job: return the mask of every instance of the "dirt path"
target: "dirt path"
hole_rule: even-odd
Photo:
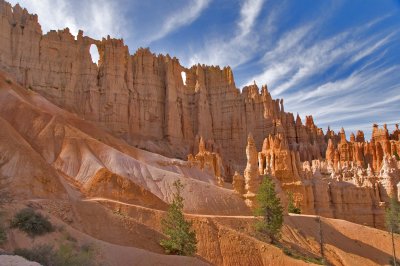
[[[144,207],[139,205],[133,204],[131,204],[115,200],[104,198],[98,197],[93,198],[83,199],[82,201],[102,202],[108,202],[115,203],[123,205],[135,207],[141,209],[148,210],[156,212],[164,213],[165,212],[160,210]],[[195,217],[214,218],[232,218],[249,219],[253,219],[256,217],[254,216],[248,216],[220,215],[213,215],[197,214],[185,213],[185,215]]]

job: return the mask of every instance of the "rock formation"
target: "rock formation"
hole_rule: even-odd
[[[245,197],[248,205],[252,207],[252,199],[255,189],[249,191],[248,187],[256,187],[256,176],[269,175],[276,179],[283,192],[292,192],[296,201],[303,213],[314,213],[329,217],[339,218],[379,227],[384,227],[384,203],[389,201],[389,197],[397,196],[398,192],[397,184],[400,180],[400,163],[393,154],[400,142],[390,139],[385,126],[381,131],[375,124],[371,143],[363,142],[364,136],[363,131],[357,131],[357,137],[352,133],[348,142],[343,128],[337,136],[333,131],[328,131],[328,144],[326,150],[326,160],[322,159],[307,161],[301,161],[298,151],[291,150],[284,135],[280,133],[265,138],[262,148],[258,155],[258,174],[253,170],[256,166],[254,144],[250,136],[246,151],[248,162],[244,174],[246,182],[246,191],[241,190],[240,184],[241,175],[235,173],[234,180],[234,189]],[[386,147],[384,151],[375,150],[383,143]],[[373,170],[372,163],[376,167],[381,165],[379,172]],[[378,159],[382,156],[382,161]]]
[[[247,163],[246,167],[244,171],[245,189],[246,194],[244,196],[246,199],[246,203],[250,206],[252,206],[254,198],[258,190],[260,183],[261,179],[258,171],[257,158],[257,151],[253,137],[251,134],[249,134],[247,144],[246,151]]]
[[[298,169],[300,166],[300,162],[299,153],[291,150],[290,151],[286,138],[280,133],[274,136],[272,135],[265,139],[263,144],[262,151],[258,153],[259,165],[259,174],[269,174],[276,177],[281,181],[286,183],[298,181],[300,179]]]
[[[198,153],[194,156],[191,154],[188,155],[188,160],[193,166],[197,166],[202,170],[209,171],[211,175],[215,176],[218,185],[223,186],[224,182],[224,169],[222,164],[222,160],[218,153],[212,152],[207,151],[204,140],[201,136],[199,143]]]
[[[293,114],[284,112],[283,100],[273,100],[265,85],[259,90],[256,84],[245,87],[242,91],[236,88],[231,69],[201,65],[196,65],[188,69],[181,66],[178,59],[168,56],[152,54],[148,49],[139,49],[134,55],[130,55],[128,48],[122,40],[108,37],[98,41],[84,35],[81,30],[77,36],[73,36],[68,29],[53,31],[43,34],[36,15],[32,15],[18,5],[14,7],[4,1],[0,0],[0,69],[13,74],[22,85],[38,92],[59,106],[76,113],[87,120],[95,122],[111,130],[115,136],[122,137],[132,145],[176,158],[185,158],[187,154],[194,152],[192,148],[196,142],[196,136],[202,136],[222,148],[220,154],[224,160],[227,182],[231,180],[235,170],[243,171],[246,163],[245,150],[248,132],[252,132],[256,146],[261,146],[265,137],[271,134],[284,133],[291,149],[299,151],[300,160],[310,160],[320,158],[325,152],[324,135],[314,124],[312,117],[308,117],[305,126],[298,118],[295,122]],[[97,65],[92,62],[89,50],[93,44],[98,48],[100,59]],[[182,81],[181,72],[186,72],[186,82]]]
[[[374,124],[371,141],[366,141],[362,131],[351,134],[348,142],[344,128],[337,134],[328,128],[326,134],[316,126],[312,116],[306,116],[304,125],[299,115],[285,112],[282,99],[272,99],[266,84],[260,88],[254,83],[240,90],[236,87],[232,71],[229,67],[197,65],[187,68],[180,65],[179,60],[168,55],[155,55],[148,49],[139,48],[132,56],[122,40],[107,37],[97,41],[80,32],[74,37],[68,29],[53,31],[43,34],[36,15],[32,15],[18,5],[13,7],[4,1],[0,0],[0,70],[12,75],[23,87],[35,91],[62,108],[75,113],[80,117],[109,130],[112,134],[134,146],[167,156],[180,159],[188,157],[189,163],[215,176],[218,184],[233,181],[234,190],[243,196],[250,206],[263,174],[268,174],[275,177],[284,191],[292,191],[303,213],[314,213],[377,226],[382,225],[384,201],[398,193],[397,185],[399,176],[400,131],[398,127],[390,134],[385,124],[382,129]],[[98,64],[92,62],[89,50],[92,45],[96,46],[100,55]],[[43,158],[51,162],[56,155],[44,150]],[[186,81],[182,80],[182,72],[186,73]]]
[[[336,167],[339,160],[341,164],[352,162],[361,167],[366,168],[369,163],[375,173],[381,169],[384,156],[390,157],[399,152],[399,147],[400,143],[397,139],[398,126],[390,136],[386,125],[381,129],[374,123],[372,133],[372,137],[370,142],[365,142],[363,131],[357,131],[357,137],[352,137],[349,142],[347,141],[344,129],[342,129],[339,135],[340,137],[340,142],[335,146],[332,139],[329,139],[325,159],[330,162]]]

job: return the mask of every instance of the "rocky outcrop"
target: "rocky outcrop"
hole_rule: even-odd
[[[75,37],[66,29],[43,34],[36,15],[32,15],[18,5],[14,7],[4,1],[0,0],[0,69],[14,76],[16,80],[26,88],[38,92],[57,105],[105,128],[132,145],[161,154],[176,158],[185,158],[189,153],[189,163],[215,176],[218,184],[233,181],[233,188],[246,199],[250,206],[263,174],[268,174],[276,178],[283,190],[293,192],[296,200],[304,213],[315,213],[378,226],[383,216],[382,207],[389,196],[396,195],[399,175],[400,130],[397,126],[395,131],[389,134],[387,127],[380,128],[374,124],[371,141],[366,142],[363,131],[351,134],[348,142],[344,129],[337,134],[328,128],[326,134],[316,126],[312,116],[306,116],[304,125],[300,117],[284,111],[283,99],[272,99],[266,85],[259,88],[255,83],[240,90],[236,87],[232,71],[229,67],[197,65],[187,68],[180,65],[179,60],[168,55],[155,55],[148,49],[138,49],[132,56],[122,40],[107,37],[97,41],[80,33]],[[97,47],[101,58],[97,64],[92,62],[89,50],[92,45]],[[48,151],[42,156],[51,161]],[[186,73],[186,80],[182,80],[182,72]]]
[[[268,174],[274,176],[279,180],[284,183],[293,182],[299,181],[300,179],[298,170],[300,166],[300,161],[299,152],[290,150],[286,139],[282,134],[278,134],[274,136],[270,135],[269,137],[265,139],[263,144],[262,151],[258,153],[259,167],[259,174]]]
[[[188,153],[195,153],[196,136],[202,136],[222,149],[218,152],[223,157],[227,181],[231,181],[235,170],[243,171],[246,164],[245,150],[248,133],[252,132],[256,146],[261,147],[264,137],[280,133],[285,134],[290,148],[299,152],[301,161],[320,158],[325,152],[326,145],[322,131],[315,126],[312,117],[307,117],[305,126],[299,118],[295,121],[293,114],[284,112],[283,100],[273,100],[265,85],[260,89],[255,84],[246,87],[241,91],[235,87],[232,69],[201,65],[185,68],[180,65],[179,60],[168,55],[154,55],[147,49],[140,49],[133,55],[129,55],[129,50],[122,40],[107,38],[96,40],[85,36],[81,30],[77,36],[73,36],[68,29],[53,31],[43,34],[36,15],[32,15],[18,5],[14,7],[4,1],[0,0],[0,69],[13,74],[22,85],[40,93],[57,105],[74,112],[86,119],[97,123],[109,129],[115,135],[123,138],[133,145],[172,157],[185,158]],[[97,47],[100,57],[98,64],[92,62],[89,50],[92,45]],[[186,72],[186,82],[182,80],[181,72]]]
[[[348,220],[380,227],[384,227],[384,205],[389,201],[389,197],[398,197],[398,190],[397,185],[400,180],[400,167],[399,162],[396,156],[400,142],[396,138],[397,126],[393,133],[389,134],[386,124],[380,129],[377,125],[373,125],[371,142],[365,142],[363,131],[358,131],[356,135],[352,134],[348,142],[343,128],[338,136],[340,140],[335,144],[338,138],[334,133],[330,136],[326,153],[326,161],[321,161],[316,164],[319,171],[308,174],[314,177],[315,189],[314,198],[321,198],[316,195],[322,193],[326,199],[320,200],[315,204],[317,212],[329,217],[343,218]],[[326,177],[330,174],[330,178]]]
[[[378,179],[380,183],[380,193],[382,201],[389,202],[390,198],[393,197],[398,198],[398,189],[397,185],[400,181],[400,169],[398,165],[396,157],[387,158],[386,155],[383,160],[382,167],[379,173]]]
[[[252,207],[254,198],[256,196],[261,180],[258,170],[257,159],[257,151],[254,140],[251,134],[249,134],[248,139],[246,150],[247,163],[246,167],[244,171],[245,189],[246,194],[243,195],[246,199],[246,204]]]
[[[222,187],[224,183],[224,169],[222,164],[222,160],[219,154],[215,152],[210,152],[206,150],[204,139],[201,136],[199,143],[198,153],[196,155],[188,154],[188,161],[191,165],[199,168],[202,170],[207,171],[213,176],[215,176],[217,184]]]
[[[374,123],[372,133],[372,137],[370,142],[365,142],[363,131],[358,131],[356,136],[352,135],[348,142],[343,128],[339,134],[340,138],[340,142],[335,146],[332,137],[328,142],[328,146],[326,152],[326,160],[332,163],[336,169],[337,168],[339,160],[341,164],[350,164],[350,162],[367,169],[368,163],[375,173],[381,169],[384,157],[390,157],[399,153],[400,141],[397,139],[398,135],[398,126],[392,134],[389,134],[386,124],[381,129]]]
[[[249,137],[246,153],[248,160],[244,175],[246,183],[245,191],[242,190],[241,183],[242,176],[237,173],[234,177],[234,189],[245,198],[248,205],[253,206],[256,189],[247,189],[252,187],[257,188],[263,174],[276,178],[277,192],[285,203],[284,199],[287,192],[293,193],[295,202],[301,209],[302,213],[313,214],[318,214],[323,216],[344,219],[355,222],[382,228],[384,227],[384,211],[385,203],[389,201],[389,197],[397,196],[398,192],[397,185],[400,180],[400,164],[395,155],[389,155],[394,152],[393,147],[397,147],[398,141],[389,140],[390,145],[386,144],[387,149],[382,154],[382,161],[374,161],[377,146],[381,143],[387,143],[388,135],[385,126],[383,130],[375,131],[371,143],[360,142],[363,138],[363,134],[360,130],[357,135],[351,134],[350,141],[347,141],[344,129],[340,131],[339,135],[335,135],[333,131],[329,131],[329,137],[326,152],[326,160],[300,161],[299,151],[291,150],[284,134],[280,133],[268,136],[264,141],[262,148],[258,155],[258,173],[253,170],[257,165],[255,158],[256,151],[252,137]],[[382,164],[380,171],[374,171],[371,166],[372,162],[376,165]]]

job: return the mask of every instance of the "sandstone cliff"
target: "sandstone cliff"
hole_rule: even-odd
[[[27,89],[38,92],[53,103],[89,121],[108,129],[113,135],[125,139],[130,145],[175,158],[185,158],[189,154],[190,167],[166,166],[184,175],[199,168],[208,176],[213,175],[216,179],[209,179],[210,183],[223,185],[224,181],[233,182],[234,190],[248,199],[253,197],[262,175],[269,174],[275,177],[285,192],[290,191],[294,193],[296,203],[304,213],[315,213],[378,226],[382,225],[384,202],[397,193],[400,165],[395,160],[400,152],[400,129],[390,133],[385,125],[381,130],[374,124],[371,142],[367,142],[362,131],[352,134],[348,142],[344,129],[337,134],[328,128],[326,134],[316,126],[312,116],[306,116],[304,125],[300,117],[284,111],[283,100],[272,98],[266,86],[259,87],[255,84],[239,89],[235,85],[233,74],[229,67],[197,65],[187,68],[180,65],[179,60],[168,55],[155,55],[148,49],[139,48],[132,56],[123,41],[108,37],[98,41],[86,36],[81,31],[75,37],[67,29],[43,33],[36,17],[18,5],[14,7],[0,0],[0,69],[10,74]],[[52,148],[43,150],[41,155],[52,163],[58,155],[54,151],[60,150],[61,143],[54,143]],[[98,64],[92,62],[89,50],[92,45],[96,46],[101,56]],[[67,169],[57,160],[56,165],[78,179],[85,178]],[[186,73],[186,80],[182,80],[182,72]],[[190,174],[194,177],[203,175]],[[75,142],[69,145],[76,146]]]
[[[139,147],[172,157],[185,158],[188,153],[195,153],[198,135],[214,142],[224,161],[226,179],[230,181],[235,170],[243,170],[246,163],[245,149],[248,133],[252,133],[257,147],[261,146],[264,138],[270,134],[284,133],[291,148],[298,151],[302,160],[310,160],[320,158],[325,152],[324,135],[314,124],[312,117],[308,117],[304,126],[299,118],[295,121],[293,114],[284,112],[283,100],[273,100],[265,85],[260,89],[254,84],[240,90],[236,88],[231,68],[198,65],[188,68],[181,66],[178,59],[168,56],[152,54],[148,49],[139,49],[134,55],[130,55],[128,48],[122,41],[108,37],[98,41],[84,35],[81,30],[77,36],[73,36],[68,29],[53,31],[43,34],[36,15],[32,15],[18,5],[14,7],[4,1],[0,0],[0,69],[13,74],[22,85],[38,92],[57,105],[108,128],[116,135]],[[89,50],[91,45],[96,45],[100,55],[98,65],[92,62]],[[182,80],[181,72],[186,72],[186,81]],[[315,143],[321,144],[318,148]]]

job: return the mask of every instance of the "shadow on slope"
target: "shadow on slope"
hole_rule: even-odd
[[[322,226],[323,241],[325,249],[325,253],[329,261],[335,264],[353,264],[353,265],[362,263],[383,265],[388,263],[391,256],[391,243],[390,236],[387,232],[377,229],[352,223],[347,221],[334,219],[321,218]],[[315,254],[320,254],[319,240],[320,238],[318,218],[314,216],[297,215],[293,215],[285,218],[286,225],[292,229],[291,232],[284,230],[284,239],[300,249],[311,251]],[[396,251],[400,253],[400,241],[396,238],[397,246]],[[347,230],[341,231],[338,227],[344,227],[351,228],[352,233]],[[374,246],[378,244],[379,242],[379,246]],[[351,254],[356,256],[349,256]]]

